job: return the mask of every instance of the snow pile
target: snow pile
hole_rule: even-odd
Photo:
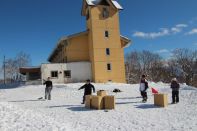
[[[38,98],[44,96],[44,85],[34,86],[25,86],[18,88],[0,90],[0,131],[16,131],[20,130],[31,131],[41,130],[46,131],[62,131],[71,129],[77,131],[146,131],[161,130],[168,131],[172,130],[183,131],[196,131],[197,129],[197,89],[185,85],[181,85],[180,94],[180,103],[171,105],[171,89],[169,88],[170,84],[156,83],[151,82],[148,84],[156,89],[161,93],[165,93],[168,94],[168,99],[169,105],[165,108],[154,106],[154,98],[149,88],[148,93],[148,103],[141,103],[142,99],[140,96],[138,84],[133,85],[112,83],[100,84],[94,84],[96,90],[107,90],[108,94],[116,96],[116,109],[107,111],[103,110],[92,110],[84,108],[84,105],[79,104],[82,102],[83,90],[78,91],[78,88],[83,85],[83,83],[55,85],[52,91],[52,100],[50,101],[39,100]],[[119,89],[123,92],[117,94],[112,92],[115,88]]]
[[[21,109],[20,107],[4,102],[0,102],[0,130],[3,131],[16,131],[20,130],[27,131],[49,131],[70,131],[70,128],[69,130],[68,125],[57,123],[54,119],[36,112],[34,111]]]

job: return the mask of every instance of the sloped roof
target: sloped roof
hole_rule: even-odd
[[[90,5],[96,5],[102,0],[86,0],[87,4]]]
[[[91,6],[95,6],[99,4],[99,3],[103,1],[101,0],[84,0],[83,2],[82,11],[82,15],[85,15],[85,7],[86,9],[85,4]],[[124,8],[115,0],[107,0],[107,1],[111,2],[113,6],[119,10],[122,10]]]
[[[77,33],[67,36],[65,36],[59,39],[53,50],[49,56],[47,60],[50,61],[50,60],[57,50],[59,45],[61,44],[61,42],[75,37],[88,34],[88,30],[85,31]]]
[[[95,5],[99,4],[102,0],[86,0],[87,4],[90,5]],[[121,5],[116,1],[114,0],[109,0],[112,1],[113,5],[118,9],[123,9]]]
[[[124,41],[125,45],[123,45],[125,49],[126,48],[129,47],[131,44],[132,43],[130,39],[124,36],[120,35],[121,41]]]
[[[29,72],[30,73],[35,73],[40,72],[40,66],[38,67],[23,67],[19,68],[19,72],[21,73],[25,73]]]
[[[112,1],[112,2],[117,9],[123,9],[123,8],[117,1],[113,0]]]

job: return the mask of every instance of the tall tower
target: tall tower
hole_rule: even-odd
[[[93,80],[96,82],[106,82],[108,81],[124,83],[126,82],[125,77],[124,53],[124,51],[125,43],[129,43],[131,41],[126,38],[121,36],[120,37],[119,18],[119,11],[123,9],[122,8],[118,3],[117,1],[113,0],[83,0],[82,15],[86,16],[88,35],[89,50],[89,54],[90,60],[92,64],[92,72]]]

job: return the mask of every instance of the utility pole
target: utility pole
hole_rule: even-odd
[[[6,83],[6,79],[5,66],[5,54],[4,56],[4,60],[3,64],[4,68],[4,86]]]

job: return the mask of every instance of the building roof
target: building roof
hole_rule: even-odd
[[[67,36],[65,36],[59,39],[53,50],[49,56],[47,60],[50,61],[50,60],[53,56],[57,50],[62,41],[65,41],[72,38],[82,35],[88,34],[88,31],[85,31],[77,33]]]
[[[112,1],[112,2],[116,8],[122,10],[123,8],[117,1],[113,0]]]
[[[70,39],[74,37],[80,36],[85,34],[89,34],[88,33],[87,29],[86,31],[81,32],[73,34],[68,36],[63,36],[65,37],[60,38],[59,42],[65,40]]]
[[[120,38],[121,36],[121,40],[125,42],[124,48],[126,48],[132,44],[130,43],[132,43],[130,39],[126,37],[121,35]]]
[[[85,11],[86,7],[85,5],[94,6],[98,5],[101,1],[102,3],[102,0],[84,0],[83,3],[82,11],[82,15],[86,16],[85,15]],[[115,0],[106,0],[107,2],[111,2],[113,6],[119,10],[122,10],[124,8]]]
[[[90,5],[96,5],[102,0],[86,0],[87,4]]]
[[[35,73],[40,72],[40,67],[21,67],[20,69],[19,67],[19,72],[22,73],[28,73],[26,72],[31,73]]]
[[[103,0],[86,0],[87,4],[90,5],[97,5]],[[108,0],[112,2],[114,6],[118,9],[124,9],[122,7],[117,1],[113,0]]]

